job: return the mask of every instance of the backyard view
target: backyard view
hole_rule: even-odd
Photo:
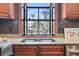
[[[25,14],[25,20],[24,18],[25,22],[24,24],[26,25],[27,30],[24,31],[27,32],[27,35],[49,35],[53,34],[53,30],[54,16],[55,18],[54,13],[54,4],[44,3],[29,3],[24,5],[28,8],[25,8],[25,12],[28,12],[26,13]],[[52,8],[51,9],[51,7],[52,7]],[[51,16],[52,16],[52,17],[51,18]]]

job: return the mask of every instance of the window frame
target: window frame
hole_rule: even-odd
[[[29,7],[26,5],[25,4],[22,8],[24,9],[24,19],[23,18],[24,26],[23,24],[24,28],[24,35],[28,35],[29,37],[30,35],[27,34],[27,29],[26,31],[27,27],[27,21],[38,21],[38,24],[40,20],[41,21],[49,21],[50,30],[49,31],[50,33],[48,35],[50,35],[48,36],[53,35],[53,25],[53,21],[55,21],[53,18],[53,16],[52,16],[52,20],[50,16],[51,16],[50,12],[51,13],[50,7],[51,9],[51,6],[47,7]],[[36,19],[38,20],[30,19],[32,20],[27,19],[27,15],[28,17],[27,12],[28,14],[27,9],[28,9],[31,8],[44,9],[44,8],[47,9],[45,8],[49,9],[50,13],[49,14],[49,20],[48,20],[40,19],[42,20]],[[38,33],[39,34],[34,34],[36,35],[32,34],[31,36],[36,36],[41,36],[42,34],[41,35]],[[56,7],[52,7],[52,15],[53,15],[53,8],[56,9],[54,8]],[[51,31],[51,26],[52,24],[52,29]],[[38,26],[38,32],[39,32],[39,28]],[[26,4],[28,3],[23,3]],[[26,25],[26,30],[25,28]],[[26,15],[26,19],[25,17]],[[37,25],[39,26],[39,24]],[[25,7],[26,8],[24,8],[24,7]],[[25,15],[25,13],[26,13],[26,14]],[[26,23],[26,24],[25,25],[25,23]],[[47,36],[47,33],[46,35]],[[52,22],[52,23],[51,23],[51,22]],[[44,36],[45,36],[45,35],[44,35]]]

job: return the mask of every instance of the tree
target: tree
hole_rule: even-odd
[[[31,14],[32,19],[34,19],[35,15],[35,11],[34,14]]]
[[[50,13],[46,10],[42,11],[41,13],[44,17],[44,19],[46,19],[48,14]]]

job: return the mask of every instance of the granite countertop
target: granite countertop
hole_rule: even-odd
[[[13,43],[14,44],[26,44],[24,45],[29,44],[56,44],[54,45],[58,44],[56,45],[61,44],[59,45],[64,44],[64,45],[73,44],[79,44],[79,42],[70,42],[72,43],[68,42],[65,42],[65,38],[51,38],[53,39],[57,42],[31,42],[25,43],[27,42],[21,42],[22,39],[26,39],[24,38],[20,38],[16,39]],[[41,41],[41,38],[34,38],[32,39],[40,39]],[[42,38],[43,39],[52,39],[50,38]],[[29,37],[28,39],[30,39]],[[16,42],[15,43],[15,41],[16,41]]]
[[[29,43],[25,42],[20,42],[24,39],[26,38],[18,38],[10,41],[12,42],[10,43],[15,44],[25,44],[23,45],[29,44],[33,44],[31,45],[36,44],[58,44],[56,45],[61,44],[66,44],[64,45],[71,44],[79,44],[79,42],[74,42],[68,43],[70,42],[65,42],[65,38],[51,38],[53,39],[57,42],[27,42]],[[30,38],[33,39],[41,39],[39,40],[44,39],[50,39],[48,38]],[[28,39],[30,39],[29,37]]]
[[[74,42],[68,43],[70,42],[65,42],[65,38],[51,38],[53,39],[57,42],[27,42],[29,43],[25,42],[20,42],[24,39],[26,39],[28,38],[13,38],[9,41],[9,43],[14,44],[22,44],[26,45],[30,44],[28,45],[39,44],[58,44],[56,45],[61,44],[66,44],[64,45],[71,44],[79,44],[79,42]],[[39,39],[41,40],[41,38],[32,38],[31,39]],[[42,38],[43,39],[49,39],[47,38]],[[27,39],[29,39],[31,38],[29,38]],[[1,44],[0,46],[1,48]]]
[[[5,49],[6,47],[9,47],[8,51],[9,50],[8,52],[3,52],[4,55],[11,55],[12,54],[12,50],[11,50],[13,44],[15,44],[15,45],[18,44],[18,45],[73,45],[74,44],[75,45],[75,44],[79,44],[79,42],[71,42],[70,44],[69,42],[65,42],[65,38],[12,38],[8,40],[8,42],[7,43],[2,43],[2,44],[0,44],[0,46],[1,48],[4,48],[3,51],[7,50]],[[27,42],[21,42],[23,39],[40,39],[41,40],[41,39],[54,39],[56,42],[29,42],[27,43]],[[10,45],[9,45],[10,44]],[[8,45],[9,45],[9,46]],[[5,47],[4,47],[5,46]],[[11,47],[11,48],[10,47]],[[10,49],[10,50],[9,49]],[[10,50],[11,50],[11,51]]]
[[[62,38],[59,39],[55,38],[57,39],[53,38],[51,39],[53,39],[57,42],[27,42],[29,43],[25,42],[22,42],[20,41],[26,38],[19,38],[17,39],[12,41],[12,44],[64,44],[64,39],[63,38],[61,39]],[[42,40],[40,38],[31,38],[34,39],[39,39]],[[49,39],[47,38],[41,38],[44,39]],[[30,39],[29,37],[28,39]]]

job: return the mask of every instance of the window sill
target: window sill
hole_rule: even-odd
[[[64,38],[64,35],[59,34],[61,35],[56,35],[44,36],[28,36],[26,35],[21,37],[24,38]]]

